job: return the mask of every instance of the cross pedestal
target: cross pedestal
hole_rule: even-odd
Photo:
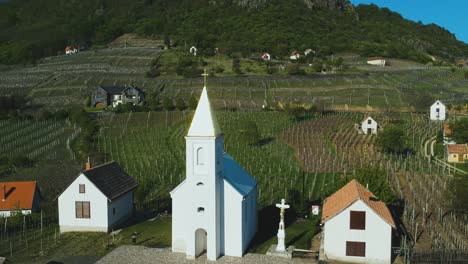
[[[276,205],[280,210],[280,219],[278,231],[277,235],[278,239],[278,244],[276,245],[272,245],[267,252],[267,255],[271,255],[283,257],[288,258],[292,258],[292,252],[294,251],[294,247],[291,246],[286,249],[285,244],[285,235],[286,237],[285,230],[284,217],[285,209],[289,209],[290,207],[289,205],[285,204],[285,199],[282,199],[280,204],[276,204]]]

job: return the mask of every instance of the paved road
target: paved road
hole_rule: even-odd
[[[99,264],[118,264],[147,263],[170,264],[194,264],[215,263],[206,260],[206,255],[200,257],[195,260],[187,260],[184,254],[174,253],[168,248],[163,249],[151,248],[140,246],[121,246],[114,250],[97,262]],[[308,263],[312,264],[317,262],[313,260],[293,258],[294,259],[288,259],[260,254],[246,254],[243,258],[233,257],[222,257],[216,261],[216,263],[225,264],[304,264]]]

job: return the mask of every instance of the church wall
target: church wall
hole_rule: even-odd
[[[184,206],[187,200],[186,188],[184,188],[187,183],[188,182],[184,182],[182,186],[180,186],[176,193],[171,194],[172,197],[172,251],[175,252],[186,253],[186,241],[188,232],[190,232],[191,226],[186,224],[187,220],[193,217],[190,213]]]
[[[225,210],[224,225],[224,237],[225,245],[224,251],[225,255],[230,256],[236,256],[240,257],[243,256],[243,217],[242,204],[243,206],[242,196],[228,183],[224,180],[224,206]]]

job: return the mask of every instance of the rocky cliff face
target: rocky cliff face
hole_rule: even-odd
[[[315,8],[327,8],[332,10],[349,11],[353,11],[354,7],[349,0],[299,0],[304,2],[308,8],[312,9]],[[250,8],[259,8],[269,2],[269,0],[234,0],[233,2],[243,7]],[[287,1],[292,1],[290,0],[284,0]]]

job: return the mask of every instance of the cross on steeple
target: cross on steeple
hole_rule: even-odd
[[[201,76],[205,77],[204,78],[204,87],[208,86],[207,85],[207,78],[209,74],[207,72],[205,67],[204,72]]]

